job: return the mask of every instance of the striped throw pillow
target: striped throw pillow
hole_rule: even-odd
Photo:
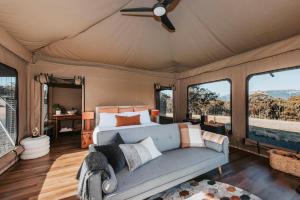
[[[156,147],[151,137],[148,137],[139,143],[135,144],[120,144],[119,146],[121,149],[125,157],[128,167],[130,171],[133,171],[139,167],[152,160],[162,155]]]
[[[181,148],[198,147],[205,147],[205,145],[201,130],[200,125],[194,125],[182,123],[183,124],[179,124],[180,133],[181,137]]]

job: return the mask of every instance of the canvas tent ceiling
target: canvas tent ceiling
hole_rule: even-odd
[[[118,12],[121,8],[128,7],[152,6],[157,0],[62,0],[58,1],[48,0],[39,1],[35,0],[0,0],[0,25],[29,50],[46,56],[114,65],[157,71],[174,72],[181,71],[200,66],[281,40],[300,34],[299,17],[300,0],[245,0],[241,1],[231,0],[177,0],[169,15],[177,30],[174,34],[163,28],[159,22],[150,17],[141,17],[123,16]]]

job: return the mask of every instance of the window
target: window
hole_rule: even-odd
[[[12,150],[15,146],[17,139],[17,82],[17,74],[16,70],[2,64],[0,64],[0,157]]]
[[[285,148],[294,149],[292,150],[300,151],[300,84],[300,68],[294,68],[280,71],[273,71],[255,75],[251,75],[248,79],[248,138],[264,143]]]
[[[192,119],[201,119],[207,123],[205,124],[218,124],[225,127],[226,133],[231,132],[231,82],[228,80],[223,80],[207,83],[192,85],[188,87],[188,109],[187,118]]]
[[[43,112],[42,117],[43,123],[44,123],[48,122],[48,118],[49,102],[49,88],[47,84],[43,84],[43,91],[44,89],[43,98]]]
[[[163,124],[173,123],[173,91],[171,87],[161,87],[161,88],[156,90],[156,101],[157,109],[161,110],[160,111],[160,123]]]

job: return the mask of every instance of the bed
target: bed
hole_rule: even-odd
[[[144,123],[140,125],[123,126],[117,127],[112,125],[110,126],[105,126],[101,125],[100,120],[100,113],[104,113],[119,114],[131,112],[139,112],[148,111],[154,108],[153,107],[144,105],[143,105],[139,106],[97,106],[96,109],[95,113],[96,119],[95,124],[95,128],[93,132],[93,143],[97,145],[98,138],[101,134],[101,132],[109,131],[114,130],[126,129],[143,127],[148,126],[158,126],[159,124],[154,122]]]

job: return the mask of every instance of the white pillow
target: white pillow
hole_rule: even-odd
[[[204,139],[203,138],[200,125],[188,125],[189,133],[190,147],[205,147]]]
[[[100,113],[100,117],[99,126],[104,127],[113,127],[117,124],[116,123],[115,115],[117,115],[117,113]]]
[[[149,116],[149,111],[147,110],[143,111],[136,112],[140,114],[140,118],[141,124],[147,124],[151,123],[150,114]]]
[[[140,120],[141,124],[147,124],[151,123],[150,114],[149,116],[149,111],[147,110],[143,111],[133,112],[126,112],[118,114],[120,116],[129,116],[140,115]]]
[[[135,112],[124,112],[116,114],[119,116],[129,116],[127,117],[133,116],[138,114]]]

